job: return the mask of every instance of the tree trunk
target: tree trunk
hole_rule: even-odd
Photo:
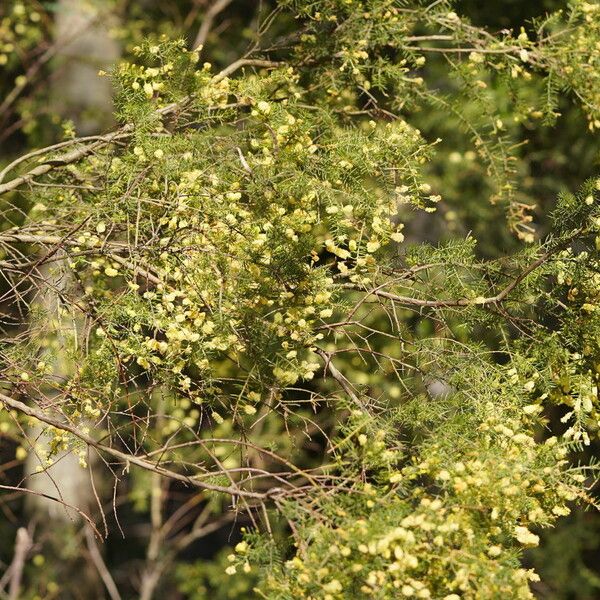
[[[106,69],[119,58],[120,49],[115,40],[110,37],[110,28],[115,26],[114,15],[110,15],[103,3],[85,2],[81,0],[61,0],[58,5],[55,27],[55,40],[60,49],[57,56],[56,69],[53,79],[52,103],[57,113],[73,121],[79,135],[93,134],[109,126],[112,120],[112,92],[109,79],[98,75],[99,69]],[[64,501],[83,510],[88,509],[94,501],[89,471],[80,466],[78,457],[68,453],[55,458],[55,463],[44,471],[30,476],[28,486],[35,491],[56,497],[60,494]],[[57,323],[57,330],[81,329],[81,320],[76,318],[67,325],[67,319],[60,315],[61,302],[56,291],[67,287],[71,284],[69,272],[60,262],[45,268],[47,288],[36,301]],[[57,503],[32,494],[29,499],[35,510],[47,514],[54,519],[77,518],[77,514],[72,511],[67,511]],[[55,375],[65,378],[72,376],[72,365],[62,359],[56,361]],[[40,462],[34,453],[30,453],[26,465],[27,473],[34,473],[39,467]],[[32,439],[39,438],[40,431],[32,428],[30,435]],[[46,441],[40,438],[39,443],[43,445]]]

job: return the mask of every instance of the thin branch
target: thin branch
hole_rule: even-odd
[[[278,488],[262,493],[241,489],[237,486],[228,487],[202,482],[189,476],[183,475],[142,459],[134,455],[126,453],[100,443],[70,424],[61,421],[4,394],[0,393],[0,400],[4,405],[58,429],[70,433],[85,443],[101,452],[112,456],[128,464],[132,464],[141,468],[168,478],[179,481],[194,487],[238,497],[243,497],[263,500],[269,498],[274,492],[278,494],[282,491]]]
[[[95,141],[89,144],[82,146],[62,155],[48,159],[24,174],[0,185],[0,196],[16,189],[27,183],[31,182],[35,178],[44,175],[58,167],[74,163],[89,155],[99,148],[105,146],[130,135],[133,130],[132,125],[126,125],[118,130],[103,136],[97,136]],[[35,151],[32,155],[40,154],[40,151]],[[17,164],[22,161],[18,159]]]
[[[237,60],[224,69],[213,78],[213,81],[218,82],[227,77],[239,69],[246,66],[265,68],[274,68],[280,66],[280,62],[268,60],[258,59],[242,58]]]
[[[27,488],[23,488],[16,486],[12,486],[0,484],[0,489],[10,491],[21,493],[25,493],[41,497],[62,504],[66,508],[70,509],[78,513],[91,527],[100,539],[101,535],[88,515],[75,506],[72,505],[59,498]]]
[[[0,185],[0,196],[16,189],[28,183],[33,183],[35,178],[42,176],[59,167],[63,167],[76,162],[89,155],[98,149],[107,146],[114,142],[131,136],[134,130],[133,124],[127,124],[112,132],[101,136],[94,136],[94,142],[82,146],[68,153],[46,160],[26,173]],[[217,83],[244,66],[250,66],[266,68],[280,66],[279,62],[258,59],[240,58],[214,76],[213,81]],[[172,103],[157,110],[156,114],[164,116],[177,112],[191,100],[188,96],[178,103]],[[45,152],[40,148],[26,157],[28,158],[42,154]],[[47,147],[44,151],[51,151],[56,145]],[[14,163],[19,164],[24,161],[19,158]],[[82,138],[76,141],[81,141],[88,138]]]
[[[204,15],[204,18],[199,29],[193,45],[193,49],[199,51],[205,44],[215,19],[233,0],[217,0],[211,4],[211,5]]]
[[[31,152],[20,156],[7,165],[0,173],[0,184],[4,181],[5,176],[17,166],[21,163],[41,155],[80,143],[102,141],[104,140],[104,136],[93,135],[69,140],[51,145],[46,147],[34,150]]]
[[[104,241],[102,247],[95,250],[99,254],[104,254],[108,256],[113,260],[130,270],[136,275],[140,276],[155,284],[163,283],[162,280],[150,272],[149,268],[143,268],[120,256],[117,252],[131,252],[131,248],[122,243]],[[16,231],[9,230],[0,234],[0,242],[13,242],[56,245],[60,247],[64,245],[76,246],[79,243],[66,237],[37,234],[20,233]],[[46,260],[36,263],[37,266]],[[109,248],[109,252],[105,251]]]
[[[442,300],[434,300],[422,299],[390,293],[378,288],[367,292],[367,295],[372,295],[390,300],[402,304],[422,307],[439,308],[451,308],[473,306],[487,306],[497,304],[505,300],[510,293],[529,275],[548,260],[551,256],[563,248],[570,240],[555,247],[542,255],[525,268],[522,272],[495,296],[475,298],[466,298]],[[354,284],[343,284],[342,287],[352,289],[361,289]],[[577,233],[581,232],[579,229]]]
[[[317,347],[316,352],[325,362],[325,370],[329,372],[334,379],[338,382],[343,389],[358,407],[367,412],[367,408],[365,405],[359,398],[354,391],[351,384],[341,372],[337,368],[333,363],[331,359],[331,354]]]
[[[15,544],[14,558],[9,568],[11,574],[8,599],[11,600],[17,600],[20,596],[22,575],[27,555],[33,544],[29,532],[23,526],[17,530]]]
[[[95,541],[92,531],[89,527],[85,527],[85,532],[86,542],[90,557],[100,576],[106,588],[111,600],[121,600],[121,596],[111,575],[106,566]]]

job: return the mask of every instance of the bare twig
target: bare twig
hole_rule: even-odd
[[[194,50],[200,50],[202,46],[204,46],[214,22],[215,19],[233,0],[215,0],[206,12],[203,20],[199,29],[193,45]]]
[[[60,503],[66,508],[70,509],[78,513],[90,526],[94,531],[98,537],[102,537],[100,533],[96,528],[93,522],[88,515],[87,515],[80,509],[70,504],[59,498],[27,488],[21,488],[23,487],[4,485],[0,484],[0,489],[10,491],[29,494],[45,498],[52,501]]]
[[[525,278],[542,265],[553,255],[564,247],[567,243],[562,243],[542,255],[525,268],[521,273],[496,295],[487,297],[450,299],[446,300],[421,299],[408,296],[403,296],[384,291],[379,287],[375,289],[367,291],[367,295],[371,295],[387,299],[397,303],[412,306],[435,308],[453,308],[473,306],[484,306],[494,305],[504,301],[507,297]],[[354,284],[343,284],[343,287],[353,289],[361,289]],[[576,233],[579,234],[580,230]]]
[[[133,130],[133,126],[127,125],[118,130],[103,136],[96,136],[94,141],[88,144],[83,145],[65,154],[52,158],[46,160],[26,173],[0,185],[0,196],[6,193],[14,190],[31,181],[35,178],[46,174],[59,166],[64,166],[76,162],[89,155],[97,149],[101,147],[105,146],[130,135]],[[37,151],[31,155],[39,155],[42,151]],[[15,163],[19,163],[23,161],[18,159]]]
[[[274,68],[280,66],[280,62],[268,60],[244,58],[240,58],[224,69],[214,77],[214,81],[218,82],[227,77],[239,69],[247,66],[251,67],[266,68]]]
[[[325,362],[325,370],[329,372],[331,375],[340,385],[356,405],[364,411],[368,410],[365,405],[359,398],[353,389],[351,384],[332,362],[330,353],[327,352],[321,349],[317,349],[316,352]]]
[[[265,500],[271,496],[271,490],[263,493],[241,489],[237,485],[228,487],[203,482],[191,477],[166,469],[158,464],[152,463],[132,454],[126,453],[100,443],[70,424],[61,421],[4,394],[0,393],[0,400],[4,405],[58,429],[70,433],[88,445],[95,448],[102,453],[110,455],[128,464],[132,464],[141,468],[168,478],[182,482],[193,487],[226,494],[232,496],[243,497],[261,500]]]
[[[92,529],[86,526],[85,531],[86,543],[90,557],[100,576],[106,588],[111,600],[121,600],[121,596],[111,575],[106,566],[95,541]]]
[[[23,526],[17,530],[15,544],[15,548],[13,560],[9,568],[11,574],[8,598],[11,600],[18,600],[20,595],[22,575],[27,555],[33,544],[32,540],[28,531]]]

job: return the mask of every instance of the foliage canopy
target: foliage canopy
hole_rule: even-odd
[[[118,127],[108,133],[81,139],[66,127],[64,142],[12,158],[0,174],[3,301],[7,308],[3,326],[0,430],[37,455],[42,470],[65,451],[76,454],[84,467],[96,453],[117,478],[131,468],[131,498],[143,512],[171,482],[180,482],[217,524],[243,519],[245,535],[220,565],[240,595],[278,599],[407,598],[530,598],[538,575],[521,564],[523,549],[539,545],[539,532],[571,512],[572,502],[593,506],[594,461],[571,460],[597,438],[600,421],[600,180],[591,176],[571,192],[561,191],[552,210],[535,212],[526,139],[542,140],[557,123],[566,98],[579,108],[570,110],[592,137],[600,127],[600,4],[577,0],[516,30],[493,31],[474,24],[452,3],[387,0],[282,0],[259,11],[249,49],[227,64],[213,66],[184,40],[129,32],[125,59],[111,70]],[[15,67],[14,44],[36,43],[43,32],[21,3],[10,3],[0,27],[3,69]],[[196,567],[184,565],[178,572],[190,597],[206,597],[188,582]],[[42,423],[46,445],[36,443],[22,432],[32,422]],[[159,556],[170,562],[181,548],[167,539]]]

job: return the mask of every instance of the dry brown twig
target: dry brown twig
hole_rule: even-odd
[[[121,596],[115,583],[104,561],[96,543],[92,530],[87,525],[84,529],[86,543],[90,557],[102,580],[111,599],[112,600],[121,600]]]
[[[232,496],[244,497],[259,500],[266,500],[275,492],[269,491],[263,493],[242,489],[238,486],[228,487],[202,482],[190,476],[186,476],[156,464],[100,443],[88,435],[78,430],[75,426],[50,416],[40,410],[29,406],[0,392],[0,402],[6,406],[55,428],[72,434],[87,445],[103,453],[118,459],[126,464],[130,463],[144,469],[168,478],[179,481],[193,487],[226,494]],[[277,494],[281,493],[281,488],[277,488]]]
[[[214,0],[208,9],[205,14],[193,44],[193,49],[199,51],[204,45],[209,35],[216,17],[231,4],[232,0]]]
[[[25,527],[20,527],[17,531],[15,541],[13,560],[0,580],[0,592],[2,592],[2,596],[10,600],[18,600],[20,593],[22,576],[28,554],[33,546],[33,541],[29,532]],[[8,582],[9,588],[8,594],[4,594],[3,590]]]

